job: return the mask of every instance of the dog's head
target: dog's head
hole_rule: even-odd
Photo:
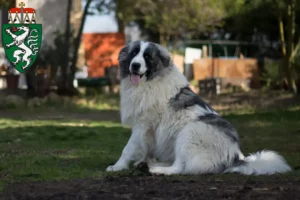
[[[122,79],[129,77],[133,84],[137,84],[143,81],[148,81],[154,79],[158,75],[163,75],[165,70],[170,67],[170,56],[167,50],[161,46],[157,44],[150,42],[141,41],[137,41],[131,43],[126,46],[120,51],[119,58],[119,62],[121,70],[120,69]]]

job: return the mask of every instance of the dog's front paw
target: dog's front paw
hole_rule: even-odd
[[[160,171],[158,167],[150,167],[149,169],[149,173],[153,176],[164,176],[164,174],[161,170]]]
[[[128,166],[115,165],[111,165],[107,167],[106,171],[109,172],[114,172],[118,171],[127,170],[128,168]]]
[[[149,170],[150,173],[153,174],[157,175],[158,174],[163,174],[162,169],[161,171],[160,167],[150,167]]]

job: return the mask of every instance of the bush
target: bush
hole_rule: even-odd
[[[270,60],[266,60],[265,63],[264,71],[262,74],[261,80],[264,82],[265,82],[264,88],[267,89],[273,89],[277,87],[279,87],[281,80],[280,70],[281,62],[279,61]]]

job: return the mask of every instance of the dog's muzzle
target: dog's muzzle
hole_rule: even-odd
[[[130,79],[133,84],[138,84],[144,75],[145,74],[141,74],[140,72],[141,64],[136,62],[134,63],[132,63],[131,66],[130,73],[131,71],[130,75]]]

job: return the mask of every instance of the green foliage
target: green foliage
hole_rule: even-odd
[[[14,1],[12,0],[0,0],[0,9],[2,8],[9,9],[12,5],[13,7]]]
[[[227,17],[230,17],[235,15],[242,11],[243,7],[244,8],[246,0],[226,0],[222,1],[224,8],[225,12],[227,13]]]
[[[53,67],[57,67],[61,64],[63,63],[64,47],[64,43],[65,45],[63,38],[64,36],[62,32],[57,31],[54,33],[55,37],[54,42],[54,46],[48,46],[50,47],[44,46],[45,47],[41,50],[40,55],[37,64],[41,66],[51,65]]]
[[[191,82],[190,80],[190,85],[195,86],[193,87],[198,87],[199,85],[198,86],[198,81],[196,80],[192,80]]]
[[[265,69],[264,73],[262,75],[261,79],[266,82],[265,88],[269,89],[276,85],[280,84],[280,79],[281,77],[279,73],[280,71],[280,62],[272,61],[268,61],[270,62],[266,62],[265,65],[264,69]]]
[[[64,33],[58,30],[53,33],[55,37],[54,36],[53,46],[43,46],[35,63],[40,68],[44,68],[50,66],[52,75],[53,76],[55,75],[59,67],[61,67],[65,62],[65,46],[66,44],[65,37]],[[73,35],[74,30],[70,35],[71,36],[70,43],[70,49],[74,48],[73,47],[74,41]],[[70,60],[70,55],[69,58]]]
[[[139,0],[135,5],[135,9],[138,9],[141,13],[141,15],[145,21],[147,27],[158,31],[163,34],[167,34],[172,35],[177,34],[181,32],[202,31],[206,31],[215,26],[220,25],[222,19],[225,15],[223,5],[218,1],[210,1],[206,0],[202,1],[194,0],[187,1],[181,0],[167,0],[163,1],[157,0],[153,1],[145,0]]]
[[[242,40],[249,40],[255,31],[267,35],[268,39],[275,40],[279,40],[278,15],[281,14],[284,22],[286,22],[287,14],[286,16],[287,5],[287,1],[283,0],[236,0],[234,1],[228,0],[224,1],[227,14],[227,17],[225,21],[225,29],[235,35],[237,39]],[[296,2],[296,22],[298,31],[299,31],[300,17],[300,3]],[[285,26],[285,32],[288,31]]]
[[[244,1],[246,2],[239,1],[236,5],[235,11],[230,11],[230,13],[225,21],[225,30],[232,33],[237,39],[242,40],[250,40],[255,30],[259,33],[264,33],[271,37],[269,39],[277,39],[279,34],[278,31],[278,24],[274,4],[268,1],[254,0],[252,1]]]
[[[228,0],[224,1],[208,0],[188,0],[190,1],[182,0],[128,0],[124,1],[122,0],[106,1],[102,0],[96,4],[97,10],[104,14],[108,10],[113,10],[116,12],[116,16],[119,22],[126,24],[132,21],[135,21],[142,25],[142,28],[151,32],[158,33],[161,39],[167,41],[171,36],[176,37],[183,34],[188,34],[188,36],[202,32],[212,31],[216,27],[221,26],[223,20],[227,15],[229,13],[234,12],[239,9],[243,2],[243,0],[236,0],[233,2]]]

